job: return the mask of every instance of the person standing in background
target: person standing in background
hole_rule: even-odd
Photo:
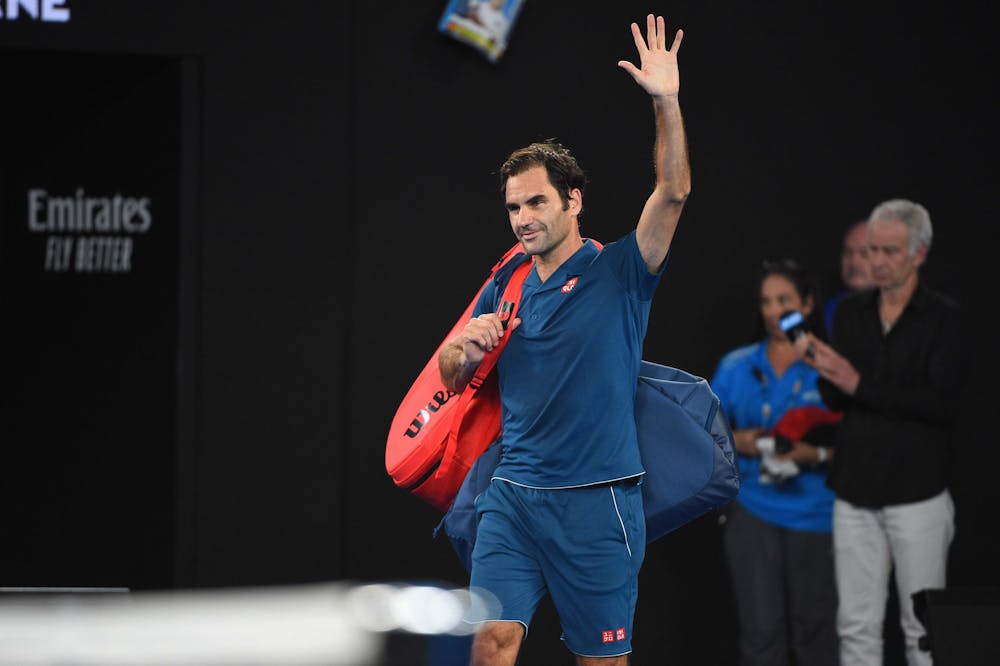
[[[840,277],[842,288],[834,294],[827,300],[824,313],[827,337],[831,336],[834,311],[844,297],[855,292],[874,287],[868,257],[867,234],[867,219],[861,219],[849,226],[842,237],[840,260]]]
[[[883,657],[883,627],[890,572],[894,567],[908,665],[925,666],[932,663],[929,653],[919,649],[918,640],[926,632],[914,612],[912,595],[920,590],[945,588],[948,552],[954,533],[954,506],[948,488],[951,441],[957,421],[967,365],[957,303],[927,286],[918,276],[931,247],[932,227],[928,210],[917,202],[896,198],[876,205],[867,222],[869,257],[876,289],[845,299],[836,311],[831,345],[809,334],[795,343],[802,358],[820,373],[819,390],[829,406],[844,412],[828,482],[835,493],[834,528],[836,578],[840,603],[837,622],[842,666],[881,665]]]
[[[825,485],[826,463],[832,455],[830,448],[795,440],[789,453],[772,456],[770,432],[789,410],[806,406],[823,407],[817,387],[818,373],[801,360],[780,324],[782,315],[792,309],[801,312],[809,328],[823,327],[818,289],[796,261],[786,260],[764,262],[757,286],[761,340],[724,354],[710,382],[732,424],[742,482],[738,496],[726,509],[723,542],[732,580],[739,622],[740,665],[745,666],[786,666],[792,663],[813,666],[837,666],[836,599],[831,535],[833,494]]]

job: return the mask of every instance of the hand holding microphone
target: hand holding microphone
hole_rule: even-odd
[[[779,325],[782,330],[801,355],[810,359],[814,358],[815,350],[807,327],[805,318],[802,313],[796,310],[791,310],[782,314],[779,320]]]
[[[797,311],[788,311],[780,317],[779,324],[797,351],[809,365],[818,371],[823,378],[829,381],[846,394],[853,396],[860,381],[860,375],[850,362],[833,348],[817,338],[807,329],[803,315]]]

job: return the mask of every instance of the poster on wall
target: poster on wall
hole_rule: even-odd
[[[516,22],[524,0],[450,0],[442,16],[438,27],[439,31],[474,48],[490,61],[495,63],[499,61],[506,51],[510,35]]]

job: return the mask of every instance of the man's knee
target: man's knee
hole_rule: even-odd
[[[513,664],[523,639],[525,630],[523,625],[519,622],[487,622],[477,633],[473,642],[471,663],[475,666],[489,666],[503,664]]]

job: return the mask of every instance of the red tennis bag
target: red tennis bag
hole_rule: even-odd
[[[513,321],[520,298],[521,287],[532,264],[519,243],[511,247],[494,266],[488,277],[414,382],[397,409],[387,437],[385,457],[386,470],[395,484],[442,510],[447,510],[476,459],[501,434],[501,409],[496,374],[491,372],[509,336],[501,336],[499,345],[486,355],[466,389],[460,395],[448,389],[441,380],[438,363],[438,354],[448,341],[460,332],[468,322],[483,290],[494,279],[508,279],[503,301],[514,304],[503,315],[506,321]]]

